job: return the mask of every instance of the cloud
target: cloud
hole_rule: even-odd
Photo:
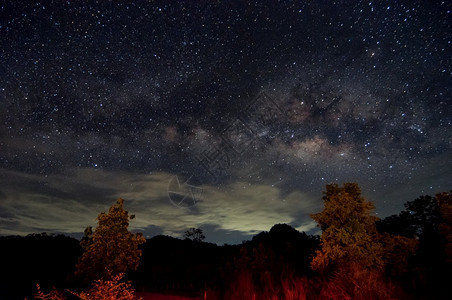
[[[207,199],[199,204],[199,209],[203,212],[202,217],[203,223],[214,224],[218,224],[222,229],[240,231],[250,234],[254,234],[264,230],[269,230],[275,223],[290,223],[294,221],[295,216],[294,212],[309,210],[313,205],[315,201],[307,196],[298,192],[294,192],[284,197],[281,194],[279,189],[274,187],[263,185],[251,184],[244,182],[236,182],[226,187],[227,192],[221,191],[217,189],[211,189],[207,190]]]
[[[0,203],[2,214],[0,218],[1,234],[24,234],[42,231],[68,233],[82,232],[86,226],[95,226],[95,219],[100,212],[105,212],[118,197],[126,199],[125,208],[137,217],[131,221],[131,229],[141,231],[148,236],[162,233],[174,236],[178,236],[190,227],[210,226],[213,232],[218,231],[223,236],[230,233],[233,240],[268,230],[276,223],[300,223],[299,216],[315,211],[316,203],[315,199],[300,192],[294,191],[283,196],[278,188],[264,185],[236,182],[220,188],[208,185],[200,186],[204,191],[204,197],[192,208],[179,208],[171,204],[168,197],[168,184],[173,175],[168,173],[141,174],[122,172],[113,172],[91,169],[74,169],[68,176],[58,175],[39,176],[10,171],[2,170],[3,176],[8,177],[8,181],[0,184],[0,189],[5,196]],[[213,236],[210,240],[220,241]]]
[[[318,224],[311,220],[311,221],[301,224],[303,225],[297,226],[296,225],[295,229],[301,232],[304,232],[318,234],[320,235],[321,234],[321,230],[317,226],[317,225]],[[317,231],[316,229],[317,228]]]
[[[233,236],[229,239],[234,241],[245,236],[249,237],[260,232],[269,230],[276,223],[298,223],[297,216],[312,212],[316,206],[316,200],[299,192],[295,192],[283,197],[278,188],[262,185],[254,185],[244,182],[236,182],[220,189],[212,186],[201,186],[204,190],[204,199],[198,202],[194,210],[168,207],[168,202],[159,202],[159,206],[152,206],[142,207],[137,214],[138,226],[152,223],[164,229],[165,234],[177,236],[186,229],[193,227],[201,227],[208,226],[214,234],[217,230],[222,237],[229,233]],[[220,241],[220,238],[208,237],[212,241]]]

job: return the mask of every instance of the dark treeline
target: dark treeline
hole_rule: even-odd
[[[235,272],[245,266],[241,265],[248,261],[261,268],[271,268],[280,272],[290,266],[302,274],[307,274],[311,271],[309,265],[310,259],[318,245],[318,237],[299,232],[288,225],[277,224],[268,232],[262,232],[251,239],[239,245],[227,245],[219,246],[215,244],[160,235],[149,239],[141,248],[143,252],[138,270],[130,273],[128,279],[132,280],[137,291],[197,293],[205,289],[225,291],[234,280]],[[61,235],[48,235],[44,233],[28,235],[24,237],[16,236],[0,237],[0,248],[2,252],[0,291],[0,299],[22,299],[32,296],[36,291],[36,283],[44,290],[49,290],[53,287],[64,288],[74,288],[73,275],[78,258],[82,252],[79,240]]]
[[[421,296],[425,298],[445,299],[449,298],[452,293],[450,285],[452,280],[452,192],[438,194],[434,197],[426,195],[405,203],[405,210],[399,213],[378,221],[376,224],[379,231],[415,239],[419,242],[415,254],[409,257],[407,264],[403,270],[391,270],[389,265],[387,272],[394,279],[403,285],[405,289],[413,291],[417,296]]]
[[[36,290],[36,284],[40,284],[44,287],[51,287],[53,286],[65,288],[70,287],[71,279],[78,258],[82,252],[79,241],[73,238],[62,235],[49,235],[45,233],[39,234],[32,234],[25,236],[14,236],[0,237],[0,250],[1,254],[0,271],[0,299],[19,299],[30,298]]]
[[[284,224],[276,224],[267,232],[263,232],[238,245],[217,245],[194,239],[180,239],[162,235],[151,238],[141,245],[142,254],[137,271],[128,272],[126,279],[132,281],[136,291],[156,292],[178,294],[208,295],[207,299],[250,299],[257,295],[277,295],[275,299],[290,299],[284,292],[290,291],[292,299],[315,299],[326,293],[336,293],[335,287],[348,284],[346,277],[353,274],[340,272],[360,272],[358,268],[339,268],[333,273],[323,273],[312,268],[313,259],[325,245],[318,236],[308,235]],[[417,241],[415,251],[406,256],[397,253],[405,253],[398,243],[393,250],[389,262],[384,264],[384,279],[395,292],[391,292],[396,299],[446,299],[450,296],[451,268],[451,194],[443,193],[435,197],[423,196],[406,203],[404,211],[375,222],[379,235],[388,234]],[[35,234],[22,237],[16,236],[0,237],[1,260],[0,299],[17,299],[32,298],[38,284],[47,291],[54,287],[61,289],[77,289],[77,281],[73,279],[77,262],[83,250],[78,240],[62,235]],[[365,280],[378,280],[371,274]],[[347,264],[343,259],[339,264]],[[323,291],[328,284],[329,290]]]
[[[226,245],[220,246],[213,244],[186,239],[182,240],[166,236],[157,236],[148,240],[142,248],[144,253],[137,271],[130,275],[138,290],[162,292],[174,291],[189,292],[195,292],[207,289],[218,292],[224,292],[233,284],[238,272],[249,270],[257,273],[271,271],[272,276],[277,276],[290,270],[295,272],[299,275],[307,275],[313,273],[310,269],[310,259],[318,246],[318,237],[299,232],[288,225],[282,224],[277,224],[268,232],[263,232],[253,237],[252,241],[246,241],[239,245]]]

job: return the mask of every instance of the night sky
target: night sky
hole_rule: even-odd
[[[383,217],[400,212],[405,202],[422,195],[452,190],[452,125],[451,80],[452,2],[448,1],[198,1],[24,1],[9,0],[0,2],[0,234],[61,233],[79,237],[87,225],[95,226],[97,214],[108,209],[118,197],[124,198],[126,209],[137,215],[130,228],[147,236],[166,234],[178,237],[188,228],[199,227],[204,230],[207,242],[238,243],[278,223],[286,223],[301,231],[319,233],[309,214],[322,210],[322,192],[328,183],[358,182],[366,198],[374,202],[377,216]]]

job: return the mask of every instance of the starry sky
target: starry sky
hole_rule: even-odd
[[[209,242],[238,243],[278,223],[286,223],[301,231],[319,233],[309,214],[322,210],[322,192],[328,183],[358,182],[366,198],[374,202],[377,216],[383,217],[400,212],[405,202],[426,194],[432,195],[452,189],[452,128],[451,77],[452,3],[448,1],[357,1],[351,0],[331,1],[44,1],[7,0],[0,3],[0,234],[59,233],[80,237],[86,225],[94,226],[97,214],[106,210],[119,197],[125,198],[125,208],[136,215],[130,227],[150,237],[161,233],[178,237],[188,228],[201,227]]]

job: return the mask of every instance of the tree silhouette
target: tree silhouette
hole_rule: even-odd
[[[135,234],[128,232],[129,220],[134,218],[134,215],[130,215],[123,207],[124,200],[120,198],[110,208],[108,213],[100,213],[97,218],[98,225],[94,232],[90,229],[85,230],[85,238],[82,239],[81,245],[84,249],[84,253],[80,258],[76,268],[76,275],[87,281],[91,281],[95,279],[110,280],[120,273],[124,273],[130,270],[134,270],[138,267],[141,251],[138,246],[146,241],[140,232]]]
[[[447,249],[447,239],[451,240],[451,233],[452,196],[448,193],[441,193],[433,197],[429,195],[421,196],[404,204],[406,209],[398,214],[390,216],[377,222],[377,226],[380,232],[395,234],[418,239],[420,242],[418,254],[418,260],[425,261],[425,265],[432,265],[432,259],[437,261],[437,264],[443,264],[445,254],[443,250],[446,242]]]
[[[342,263],[353,262],[357,263],[364,267],[378,267],[383,265],[382,255],[383,251],[383,246],[378,241],[375,223],[378,218],[370,214],[374,208],[373,204],[362,197],[359,186],[355,183],[345,183],[341,188],[336,184],[327,185],[323,196],[324,204],[324,208],[322,212],[310,216],[318,223],[322,230],[321,241],[321,249],[316,251],[316,255],[310,264],[312,268],[322,273]]]
[[[189,230],[185,231],[184,236],[184,238],[186,238],[196,242],[202,242],[205,238],[202,229],[198,228],[190,228]]]
[[[404,205],[406,209],[398,214],[390,216],[378,222],[378,227],[380,231],[410,237],[414,237],[422,239],[426,236],[438,231],[438,226],[442,219],[440,209],[436,198],[428,195],[424,195],[412,201],[408,201]]]

